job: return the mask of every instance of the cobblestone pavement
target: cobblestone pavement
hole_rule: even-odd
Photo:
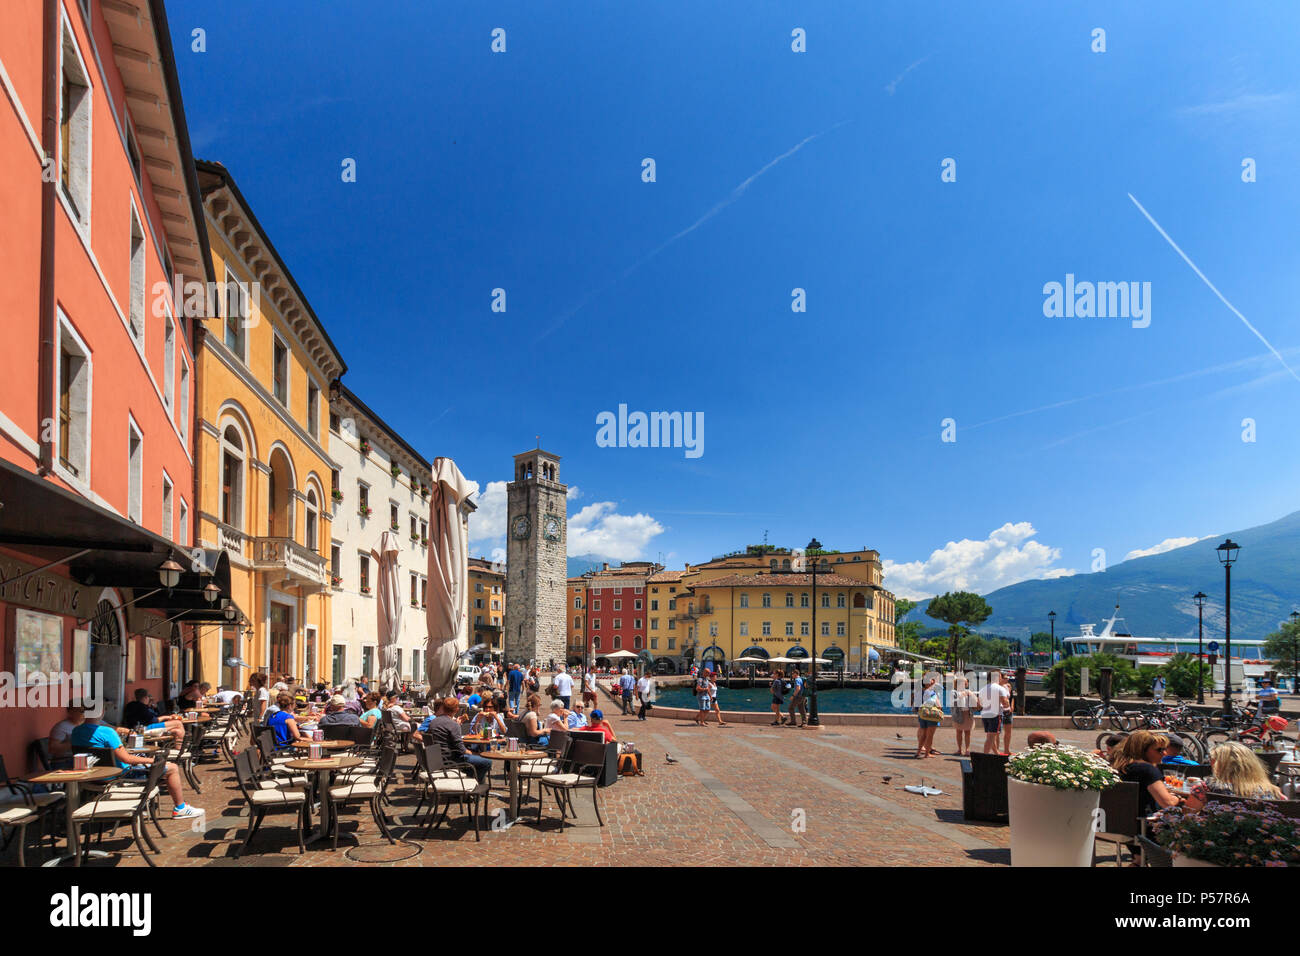
[[[507,829],[485,829],[478,843],[467,820],[453,806],[448,822],[425,838],[411,822],[419,791],[406,780],[414,758],[405,755],[399,763],[399,780],[390,787],[392,832],[400,843],[390,847],[364,806],[343,811],[338,851],[319,843],[299,855],[290,815],[268,816],[245,856],[236,860],[232,854],[246,834],[247,819],[230,764],[208,761],[198,769],[204,792],[185,796],[207,812],[203,832],[195,834],[187,823],[166,819],[171,807],[164,795],[160,864],[167,866],[241,865],[282,866],[352,865],[361,861],[401,866],[523,863],[549,865],[1005,865],[1009,863],[1007,827],[962,822],[960,770],[952,730],[941,727],[936,743],[945,755],[915,760],[915,732],[907,727],[838,727],[819,730],[749,725],[696,727],[690,722],[656,718],[643,722],[613,713],[609,717],[620,739],[634,741],[644,755],[645,777],[626,777],[600,792],[606,826],[597,825],[588,795],[575,795],[579,819],[562,830],[553,800],[536,823],[536,796],[523,804],[523,822]],[[110,856],[90,866],[145,866],[124,828],[100,845]],[[904,786],[923,782],[944,792],[932,798],[904,791]],[[1058,733],[1063,742],[1091,746],[1095,733]],[[41,851],[28,846],[29,866],[49,858],[48,840]],[[1012,746],[1024,747],[1027,729],[1016,729]],[[0,864],[17,863],[12,845],[0,857]],[[493,797],[488,813],[501,813],[505,799]],[[494,790],[504,794],[506,786],[494,776]]]

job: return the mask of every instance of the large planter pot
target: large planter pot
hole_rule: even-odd
[[[1216,868],[1221,865],[1208,862],[1183,854],[1174,854],[1172,863],[1173,867],[1205,867]]]
[[[1100,792],[1088,790],[1064,790],[1008,778],[1008,801],[1012,866],[1090,867],[1092,863],[1094,842],[1093,812],[1099,807]]]

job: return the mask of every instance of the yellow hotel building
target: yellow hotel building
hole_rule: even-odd
[[[679,571],[660,571],[648,580],[649,653],[656,659],[667,656],[680,668],[710,660],[725,664],[740,656],[811,658],[815,627],[817,655],[853,672],[859,671],[871,648],[886,649],[895,647],[894,595],[883,587],[883,569],[878,552],[870,550],[817,555],[816,598],[812,591],[813,574],[799,571],[798,557],[788,550],[752,548]]]
[[[224,548],[230,555],[233,598],[243,622],[207,633],[200,644],[200,678],[223,687],[244,688],[251,669],[277,676],[286,673],[306,682],[329,676],[321,661],[330,648],[330,590],[327,566],[332,524],[331,475],[335,465],[323,445],[330,385],[347,367],[232,178],[221,164],[199,161],[197,167],[218,293],[196,340],[197,418],[195,465],[198,536],[203,547]]]

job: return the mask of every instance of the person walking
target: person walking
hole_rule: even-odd
[[[788,706],[788,726],[793,727],[804,727],[807,720],[807,710],[804,693],[805,683],[801,673],[797,666],[792,670],[792,688]],[[800,715],[800,721],[796,726],[795,718],[797,710]]]
[[[655,682],[648,669],[637,682],[636,691],[640,701],[640,708],[638,714],[638,719],[643,721],[647,719],[646,714],[648,710],[652,709],[656,693]]]
[[[635,678],[631,675],[626,667],[623,667],[619,679],[619,685],[621,692],[621,702],[623,715],[630,715],[632,711],[633,695],[636,682]]]
[[[597,683],[596,674],[594,670],[589,669],[584,671],[582,678],[582,685],[583,689],[582,693],[583,703],[588,706],[594,708],[597,704],[598,700],[597,695]]]
[[[771,708],[774,717],[771,726],[781,726],[786,719],[782,711],[783,707],[785,685],[783,673],[779,667],[772,672],[772,679],[770,687],[772,698]]]
[[[706,718],[712,707],[712,698],[710,690],[709,670],[702,668],[697,673],[694,686],[697,699],[697,711],[695,721],[697,725],[706,726]]]
[[[511,664],[507,676],[508,706],[511,711],[518,711],[522,689],[524,684],[524,673],[517,664]]]
[[[573,683],[573,679],[566,671],[565,664],[560,664],[553,679],[558,698],[563,704],[566,710],[571,706]]]
[[[711,709],[716,714],[718,726],[729,726],[723,719],[718,698],[718,677],[714,672],[708,671],[709,683],[709,692]]]

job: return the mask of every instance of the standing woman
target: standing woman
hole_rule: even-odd
[[[718,680],[716,672],[710,673],[709,684],[709,691],[711,707],[717,718],[717,724],[720,726],[728,726],[723,717],[718,699]]]
[[[786,720],[783,713],[784,693],[784,684],[783,673],[779,667],[772,672],[772,681],[770,686],[772,697],[771,709],[775,718],[771,725],[779,726]]]
[[[978,707],[978,697],[968,689],[967,679],[959,675],[954,678],[953,721],[956,734],[958,756],[969,755],[971,734],[974,721],[974,712]]]
[[[260,672],[250,673],[248,695],[252,703],[254,722],[261,722],[266,715],[266,711],[270,701],[269,691],[267,685],[267,675]]]
[[[939,704],[937,681],[933,676],[924,682],[919,696],[920,704],[917,710],[918,716],[918,749],[916,755],[917,759],[940,753],[933,749],[934,736],[940,721],[936,716],[942,717],[942,710]]]

